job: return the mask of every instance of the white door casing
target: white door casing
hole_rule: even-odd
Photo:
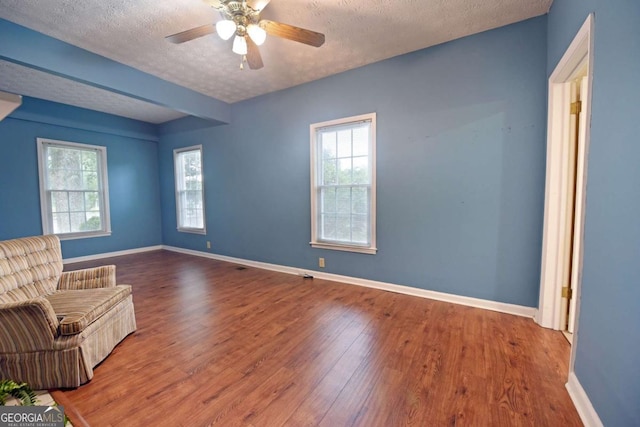
[[[568,147],[570,135],[570,112],[568,107],[571,101],[571,81],[576,79],[586,65],[587,73],[585,82],[581,84],[583,90],[580,134],[582,141],[579,145],[578,150],[576,197],[576,226],[574,236],[574,255],[573,253],[575,287],[573,291],[573,306],[572,313],[576,321],[571,323],[575,330],[574,345],[578,337],[579,302],[580,284],[582,265],[582,241],[584,225],[584,211],[589,139],[593,53],[593,39],[594,17],[591,13],[582,26],[550,77],[549,82],[547,143],[547,160],[541,277],[539,306],[535,321],[543,327],[561,330],[561,297],[562,279],[570,261],[564,258],[567,241],[567,215],[574,214],[566,210],[568,191],[574,191],[567,178],[570,171]],[[574,354],[573,349],[569,372],[573,372]]]

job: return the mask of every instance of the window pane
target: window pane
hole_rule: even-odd
[[[97,192],[93,192],[89,191],[84,193],[85,203],[85,209],[88,211],[99,211],[99,193]]]
[[[187,197],[185,192],[181,192],[183,193],[180,193],[179,204],[180,208],[179,209],[180,216],[179,221],[179,226],[182,227],[187,227],[188,225],[188,208],[186,200]]]
[[[82,173],[79,171],[71,171],[67,170],[65,173],[65,181],[63,185],[63,189],[74,190],[83,190],[82,179]]]
[[[180,181],[182,182],[181,189],[194,190],[201,190],[201,164],[199,151],[190,151],[181,153],[178,156],[179,166],[179,171],[182,175]]]
[[[196,177],[190,176],[192,177],[186,177],[186,184],[185,188],[188,190],[194,190],[199,192],[200,191],[202,187],[202,183],[199,177],[200,176]]]
[[[346,130],[342,130],[337,132],[338,136],[338,140],[337,144],[338,148],[337,152],[339,158],[352,157],[351,138],[351,129]]]
[[[337,182],[337,171],[336,160],[326,160],[322,162],[322,172],[321,185],[335,185]]]
[[[94,151],[95,152],[84,151],[82,154],[82,170],[89,172],[94,171],[92,172],[97,172],[98,154]]]
[[[180,226],[183,227],[187,227],[188,225],[188,219],[189,217],[187,208],[182,208],[180,211]]]
[[[347,185],[352,183],[352,175],[351,173],[352,161],[351,157],[346,159],[338,159],[338,185]]]
[[[100,213],[88,212],[85,218],[86,218],[85,222],[80,225],[80,231],[96,231],[101,230],[102,226],[99,214]]]
[[[51,203],[53,212],[68,212],[69,208],[68,203],[68,197],[66,192],[52,191],[51,194]]]
[[[62,170],[51,170],[48,175],[48,189],[53,190],[63,190],[67,187],[65,185],[66,179],[66,171]]]
[[[368,214],[368,206],[369,202],[368,197],[368,188],[363,188],[358,187],[352,189],[352,213],[357,214]]]
[[[364,244],[368,244],[368,219],[366,215],[354,215],[352,218],[352,241],[355,243]]]
[[[337,213],[350,214],[351,212],[351,188],[339,188],[336,190],[337,198],[336,205],[336,209]]]
[[[50,169],[81,170],[81,151],[71,148],[50,146],[47,151],[48,153],[48,161]]]
[[[98,173],[96,172],[84,172],[83,175],[83,189],[86,190],[92,190],[97,191],[99,183],[98,182]]]
[[[202,217],[203,212],[202,209],[197,209],[195,213],[194,222],[194,227],[198,228],[202,228],[204,227],[203,220],[203,215]]]
[[[335,240],[336,236],[336,217],[332,214],[328,215],[324,213],[321,217],[321,239],[326,240]]]
[[[353,156],[364,156],[368,155],[369,135],[369,126],[363,127],[357,128],[353,130]]]
[[[201,174],[200,159],[199,155],[197,156],[192,153],[186,153],[184,157],[183,171],[184,175],[184,188],[188,190],[199,190],[202,188],[201,181]]]
[[[337,215],[336,220],[336,240],[340,241],[347,242],[351,241],[351,215]]]
[[[321,133],[321,137],[322,143],[321,141],[322,157],[324,159],[331,159],[336,158],[337,154],[336,145],[336,132],[329,132],[327,133]]]
[[[86,219],[85,212],[72,212],[69,214],[70,220],[71,233],[72,232],[79,232],[84,231],[81,227],[86,221]]]
[[[186,227],[190,227],[193,228],[197,226],[198,222],[198,213],[197,209],[188,208],[186,209],[185,210],[185,218],[184,222]]]
[[[199,191],[186,191],[185,193],[186,207],[190,209],[192,209],[197,208],[201,206],[201,199],[200,197],[201,195]]]
[[[53,227],[53,232],[57,234],[58,233],[67,233],[70,231],[69,224],[69,213],[52,213]]]
[[[60,148],[52,147],[46,148],[46,155],[47,169],[58,168],[62,168],[64,152],[64,149]]]
[[[82,152],[77,149],[68,149],[68,148],[63,150],[67,153],[66,154],[64,164],[61,166],[65,169],[70,170],[82,170]]]
[[[322,188],[321,191],[321,198],[320,209],[321,213],[336,213],[336,188]]]
[[[84,192],[69,192],[69,207],[71,212],[77,212],[85,210],[84,205]]]
[[[368,161],[368,157],[353,157],[353,184],[369,184]]]

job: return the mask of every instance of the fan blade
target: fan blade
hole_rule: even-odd
[[[165,37],[166,40],[173,43],[178,44],[186,42],[209,34],[215,33],[216,30],[214,24],[208,24],[194,28]]]
[[[262,68],[264,65],[258,47],[249,36],[245,36],[247,44],[247,55],[246,55],[248,66],[249,64],[250,69],[255,70]]]
[[[219,9],[222,5],[221,1],[219,0],[203,0],[204,2],[208,4],[214,8]]]
[[[302,43],[316,47],[319,47],[323,45],[325,41],[325,35],[317,32],[269,20],[261,20],[259,24],[268,34]]]
[[[269,4],[270,0],[247,0],[247,5],[253,9],[254,10],[258,12],[262,11],[265,7]]]

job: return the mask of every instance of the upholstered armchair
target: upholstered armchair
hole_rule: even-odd
[[[59,237],[52,235],[9,240],[0,242],[0,377],[28,383],[33,389],[68,388],[77,387],[93,378],[93,368],[108,356],[116,345],[136,329],[131,285],[116,285],[115,269],[113,265],[64,273]]]

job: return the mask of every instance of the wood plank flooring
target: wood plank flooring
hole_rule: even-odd
[[[123,341],[96,370],[93,380],[77,389],[52,392],[55,398],[64,403],[74,424],[97,426],[387,426],[581,426],[580,420],[565,388],[570,348],[561,333],[540,328],[530,319],[377,290],[249,268],[240,269],[234,264],[163,251],[147,253],[65,266],[66,270],[110,263],[117,264],[118,283],[132,284],[138,330]]]

